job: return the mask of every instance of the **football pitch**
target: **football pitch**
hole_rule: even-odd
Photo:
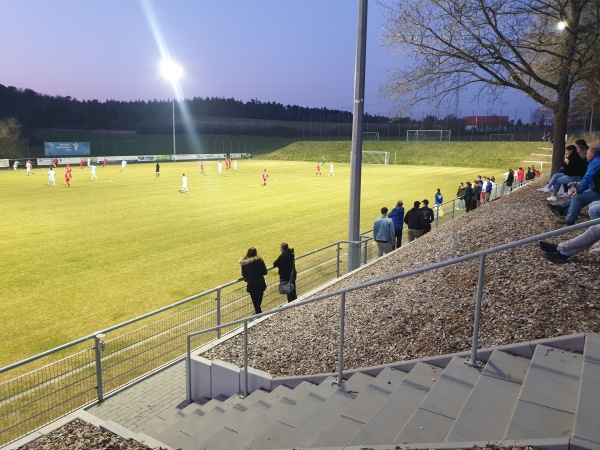
[[[29,178],[24,169],[0,171],[1,207],[3,212],[0,268],[2,277],[0,321],[1,366],[156,309],[239,277],[239,260],[250,246],[256,247],[269,267],[278,255],[279,242],[287,241],[298,255],[347,237],[350,164],[335,164],[335,177],[328,177],[329,163],[322,169],[322,176],[315,176],[316,162],[240,160],[238,172],[226,171],[217,175],[217,161],[205,162],[206,175],[200,174],[200,163],[162,163],[160,178],[155,177],[155,164],[130,164],[122,173],[119,164],[97,169],[98,179],[92,180],[90,170],[74,167],[71,187],[66,186],[63,167],[57,168],[56,187],[47,187],[47,168],[37,168]],[[414,201],[428,198],[432,205],[436,188],[440,187],[446,201],[454,198],[459,181],[473,180],[477,174],[493,176],[500,180],[505,169],[411,166],[364,165],[362,175],[361,232],[370,229],[382,206],[392,209],[400,198],[408,210]],[[189,194],[180,193],[183,172],[188,176]],[[267,187],[262,186],[262,169],[269,172]]]

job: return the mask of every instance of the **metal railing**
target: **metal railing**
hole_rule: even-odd
[[[0,446],[78,408],[96,401],[149,373],[184,357],[186,350],[186,336],[192,331],[216,325],[214,334],[204,336],[205,342],[221,337],[222,333],[232,329],[231,325],[220,326],[252,314],[253,309],[242,279],[237,279],[167,306],[7,366],[0,368]],[[347,273],[348,241],[339,241],[296,257],[297,290],[300,295]],[[267,285],[262,306],[265,311],[282,305],[287,299],[278,292],[279,277],[275,272],[270,272],[266,279]],[[360,249],[361,266],[377,257],[377,248],[370,231],[361,234]],[[456,199],[443,204],[452,204],[452,220],[465,211],[455,211]]]
[[[600,225],[600,219],[595,219],[584,223],[537,235],[477,252],[393,275],[341,289],[282,306],[275,311],[271,311],[259,314],[249,318],[244,318],[219,326],[206,329],[188,334],[187,338],[186,361],[186,395],[188,404],[192,402],[191,393],[191,366],[192,338],[215,331],[220,327],[226,327],[243,326],[243,370],[244,374],[243,391],[244,396],[248,396],[248,322],[290,309],[301,307],[313,303],[339,296],[340,300],[339,309],[340,313],[339,330],[339,343],[337,384],[343,384],[344,366],[344,346],[346,294],[352,292],[389,282],[477,259],[479,260],[479,270],[476,288],[474,320],[471,347],[471,355],[467,362],[472,365],[479,365],[477,358],[480,320],[481,316],[486,258],[489,255],[519,247],[534,242],[558,236],[595,225]]]
[[[102,401],[108,393],[114,392],[133,381],[184,356],[187,333],[198,329],[227,322],[253,314],[252,304],[245,289],[246,285],[240,278],[187,298],[144,315],[84,337],[0,369],[0,445],[11,441],[59,417],[96,400]],[[297,290],[300,295],[346,273],[348,241],[339,241],[296,257]],[[264,310],[273,309],[288,300],[278,292],[279,276],[271,267],[266,279],[267,285],[262,306]],[[376,245],[369,231],[361,234],[360,247],[361,265],[377,257]],[[227,327],[222,327],[212,335],[206,337],[207,341],[218,338]]]

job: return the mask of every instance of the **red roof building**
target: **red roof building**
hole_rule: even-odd
[[[509,117],[507,116],[501,116],[494,115],[490,116],[465,116],[465,131],[489,131],[506,132],[508,127]]]

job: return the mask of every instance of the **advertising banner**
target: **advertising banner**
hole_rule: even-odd
[[[243,159],[248,159],[252,157],[250,153],[230,153],[230,158],[235,159],[240,159],[245,158]]]
[[[60,156],[66,157],[81,156],[86,156],[90,155],[90,142],[45,142],[44,145],[45,152],[45,156],[49,157]]]
[[[0,159],[0,167],[5,168],[9,167],[9,160],[7,159]]]

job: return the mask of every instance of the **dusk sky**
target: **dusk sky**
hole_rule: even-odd
[[[172,86],[160,75],[160,44],[183,68],[185,73],[181,81],[183,97],[231,97],[245,101],[254,99],[306,106],[352,110],[358,7],[358,0],[146,0],[0,0],[0,84],[31,89],[40,93],[84,99],[148,100],[173,98]],[[389,114],[392,104],[379,97],[379,89],[386,81],[388,72],[407,62],[380,45],[380,39],[384,18],[377,2],[370,0],[369,7],[365,110],[371,113]],[[535,104],[517,94],[506,95],[506,105],[472,104],[466,94],[461,97],[461,115],[495,113],[518,117],[527,120]],[[413,112],[416,117],[430,111],[425,108]],[[437,114],[454,113],[453,107]],[[150,21],[153,15],[156,22],[154,31]]]

